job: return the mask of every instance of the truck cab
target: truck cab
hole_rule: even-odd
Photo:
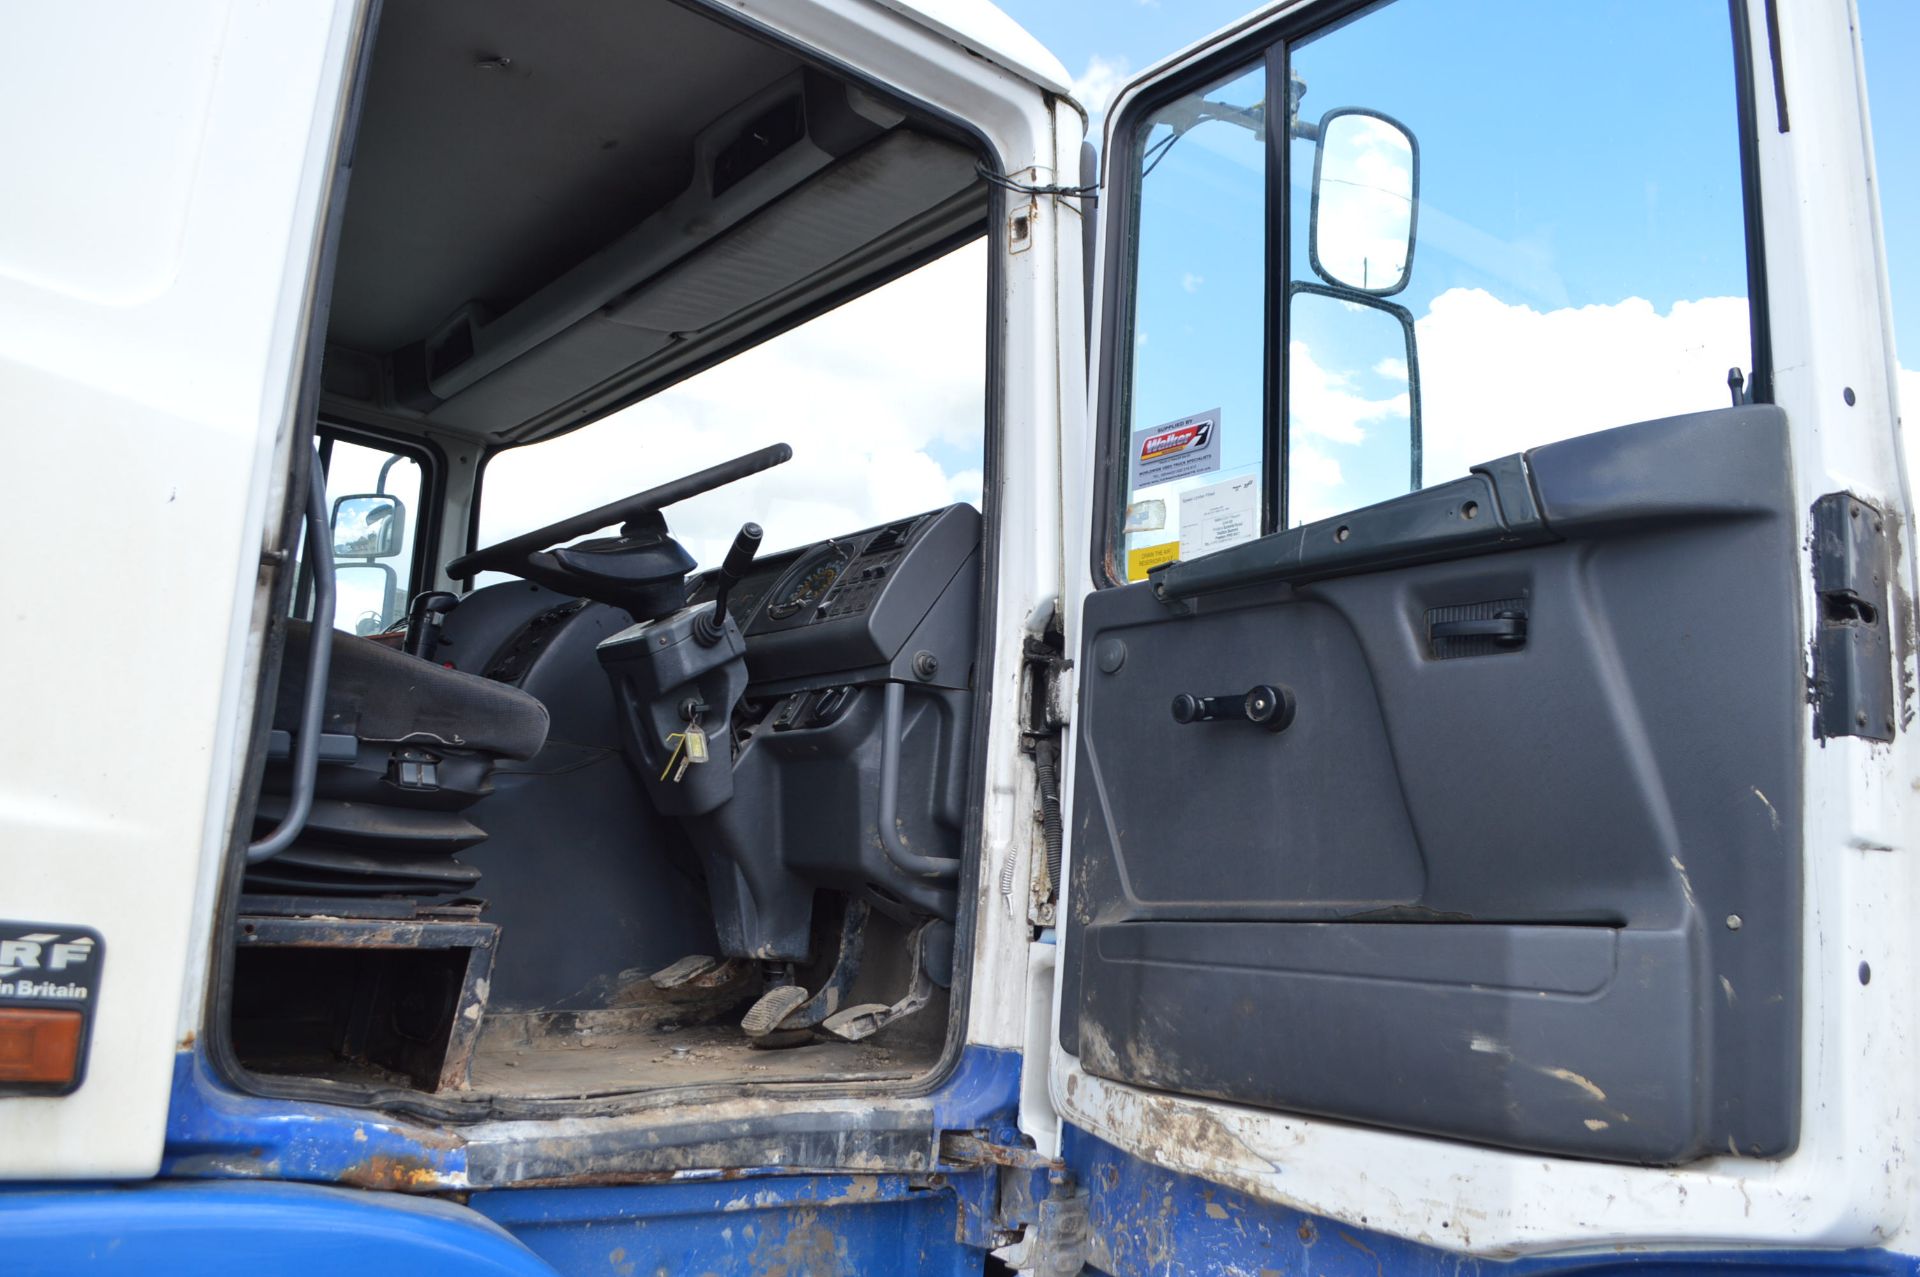
[[[0,518],[36,584],[15,598],[0,828],[0,1235],[18,1270],[197,1268],[245,1252],[268,1266],[548,1272],[1101,1271],[1913,1271],[1913,704],[1910,520],[1859,46],[1848,11],[1748,0],[1456,10],[1432,0],[1276,3],[1139,75],[1093,120],[1057,59],[992,6],[879,0],[447,6],[412,0],[257,7],[199,0],[96,30],[78,6],[25,16],[33,45],[94,53],[25,67],[1,92],[23,198],[0,216],[0,388],[17,456]]]

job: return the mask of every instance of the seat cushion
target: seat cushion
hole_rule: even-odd
[[[515,760],[531,759],[545,743],[549,723],[548,710],[538,699],[512,686],[430,663],[379,643],[333,630],[323,730],[368,741],[445,746]],[[309,622],[291,620],[272,726],[291,732],[298,726],[306,687],[310,630]]]

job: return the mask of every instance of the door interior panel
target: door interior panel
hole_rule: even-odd
[[[1177,576],[1096,592],[1085,605],[1062,1039],[1091,1072],[1138,1085],[1520,1148],[1625,1161],[1675,1163],[1727,1150],[1779,1156],[1797,1141],[1800,767],[1806,699],[1785,415],[1763,405],[1664,419],[1552,444],[1483,468],[1488,535],[1447,529],[1439,488],[1343,517],[1347,537],[1310,525],[1210,556],[1206,589],[1177,598]],[[1277,733],[1234,714],[1179,723],[1169,707],[1182,692],[1230,706],[1259,684],[1291,691],[1295,718]]]

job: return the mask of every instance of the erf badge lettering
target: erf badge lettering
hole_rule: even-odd
[[[24,934],[0,935],[0,998],[27,1000],[52,998],[85,1001],[91,997],[90,980],[83,982],[75,979],[83,974],[80,969],[95,956],[96,940],[91,934],[82,934],[66,937],[56,932],[28,932]]]
[[[1220,466],[1220,409],[1215,409],[1133,433],[1131,489],[1136,490],[1218,470]]]
[[[97,930],[72,925],[0,919],[0,1096],[58,1096],[70,1093],[83,1084],[92,1023],[98,999],[105,947]]]

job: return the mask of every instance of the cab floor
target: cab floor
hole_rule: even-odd
[[[941,1040],[898,1027],[856,1044],[825,1039],[795,1047],[771,1050],[754,1048],[734,1022],[682,1026],[603,1012],[572,1016],[547,1014],[490,1016],[476,1048],[471,1070],[471,1091],[531,1099],[566,1098],[723,1083],[742,1084],[801,1080],[818,1082],[909,1077],[929,1070],[940,1056]],[[937,1024],[945,1017],[923,1016]]]

